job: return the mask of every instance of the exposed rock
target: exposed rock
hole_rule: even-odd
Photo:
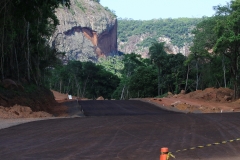
[[[71,8],[61,7],[56,10],[56,16],[58,17],[60,24],[57,28],[56,32],[52,36],[50,41],[50,45],[55,48],[59,51],[66,53],[66,57],[61,57],[65,60],[93,61],[97,61],[98,57],[105,56],[113,55],[117,53],[117,21],[113,13],[108,11],[102,6],[98,3],[90,0],[71,0]]]
[[[165,42],[166,48],[168,48],[167,53],[172,54],[182,53],[183,55],[188,56],[190,52],[190,46],[189,44],[185,44],[183,47],[179,47],[174,45],[171,43],[171,39],[167,37],[163,36],[164,37],[159,37],[159,42]]]
[[[101,96],[96,99],[97,100],[103,100],[105,99]]]
[[[145,33],[141,35],[134,35],[130,37],[129,37],[127,42],[119,42],[119,51],[126,53],[130,53],[135,52],[133,53],[139,54],[144,58],[149,58],[148,51],[149,53],[149,47],[139,47],[138,44],[140,44],[143,40],[152,36],[150,33]],[[185,43],[183,47],[179,47],[171,43],[171,39],[167,37],[163,36],[161,37],[159,37],[158,40],[160,42],[165,42],[166,48],[169,48],[165,51],[169,54],[174,54],[181,53],[186,56],[188,56],[190,53],[190,44]]]

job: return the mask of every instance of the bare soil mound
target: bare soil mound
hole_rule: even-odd
[[[234,94],[234,91],[228,88],[207,88],[204,90],[199,90],[186,94],[187,95],[182,94],[178,95],[178,97],[185,98],[192,98],[206,101],[221,102],[231,102],[232,99]]]
[[[31,108],[26,106],[15,105],[12,107],[4,107],[0,106],[0,118],[34,118],[39,117],[37,118],[46,117],[53,117],[53,115],[46,112],[41,111],[35,112],[33,112]]]
[[[191,113],[191,112],[200,113],[213,113],[234,112],[239,112],[240,110],[240,100],[233,101],[233,90],[232,90],[228,88],[207,88],[204,90],[199,90],[186,94],[183,92],[177,95],[172,95],[174,94],[169,93],[167,97],[161,98],[147,98],[143,99],[143,100],[151,102],[158,104],[167,108],[167,109],[176,108],[183,111]]]
[[[42,117],[63,116],[67,116],[67,107],[56,101],[53,93],[49,90],[43,87],[38,86],[31,84],[27,84],[21,85],[22,87],[20,90],[19,87],[9,87],[10,85],[7,86],[2,83],[0,85],[0,118],[38,118]]]

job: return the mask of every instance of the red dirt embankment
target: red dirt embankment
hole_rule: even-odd
[[[177,95],[172,95],[174,94],[169,93],[167,97],[161,98],[144,98],[143,100],[164,106],[168,109],[176,108],[176,109],[188,112],[213,113],[234,112],[239,112],[240,110],[240,99],[235,101],[232,100],[233,94],[233,90],[226,88],[208,88],[204,90],[199,90],[186,94],[183,92]]]
[[[37,104],[35,105],[39,105],[38,108],[43,108],[41,109],[47,108],[47,111],[41,110],[43,111],[36,111],[31,108],[35,108],[33,107],[31,107],[23,105],[18,105],[22,99],[23,102],[24,100],[25,102],[26,98],[21,98],[20,96],[17,100],[16,98],[11,101],[15,101],[15,105],[11,106],[2,106],[0,103],[0,118],[8,119],[23,118],[34,118],[53,117],[67,117],[68,115],[67,111],[67,107],[61,103],[64,102],[69,101],[68,99],[68,95],[66,94],[62,94],[58,92],[54,91],[52,91],[53,94],[56,101],[52,100],[48,100],[49,104],[42,106],[44,103],[41,104],[40,102]],[[46,99],[50,97],[46,95]],[[31,106],[34,105],[30,103]]]

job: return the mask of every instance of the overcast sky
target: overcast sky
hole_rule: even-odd
[[[100,0],[100,2],[103,6],[107,6],[110,9],[115,11],[118,18],[131,18],[135,20],[146,20],[162,18],[180,18],[178,17],[200,18],[204,16],[208,16],[208,17],[212,16],[215,12],[212,7],[221,4],[221,5],[225,5],[231,0]]]

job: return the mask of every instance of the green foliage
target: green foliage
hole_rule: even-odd
[[[129,83],[129,88],[130,96],[133,97],[141,98],[146,97],[155,97],[153,96],[157,95],[157,69],[152,66],[139,66],[131,77]]]
[[[119,85],[115,91],[113,97],[116,99],[128,99],[130,97],[129,92],[129,88],[131,76],[135,73],[138,67],[143,66],[144,66],[146,62],[142,59],[140,55],[136,55],[135,53],[130,53],[132,54],[127,54],[123,55],[123,61],[124,67],[121,72],[122,76],[121,80]]]
[[[100,65],[104,67],[106,71],[108,71],[116,75],[120,78],[122,77],[122,73],[121,72],[124,66],[122,59],[123,59],[123,56],[111,56],[107,57],[99,58],[98,63]]]
[[[163,67],[166,63],[166,58],[167,54],[165,50],[165,47],[163,41],[162,43],[154,42],[149,49],[150,58],[155,65],[157,66],[158,70],[158,95],[160,95],[161,84],[161,80],[163,82],[161,79],[162,73],[162,69]]]
[[[234,84],[234,98],[238,98],[240,95],[239,84],[240,86],[239,77],[240,71],[238,65],[239,65],[240,49],[239,51],[240,45],[240,14],[240,0],[233,0],[230,2],[231,3],[224,6],[219,6],[215,7],[216,11],[217,23],[215,30],[216,31],[217,39],[216,43],[214,47],[214,51],[220,53],[222,52],[230,61],[231,72],[231,76]]]
[[[186,73],[186,66],[183,64],[186,59],[186,57],[179,53],[175,55],[173,54],[164,54],[164,61],[162,58],[159,60],[161,64],[160,67],[160,76],[159,73],[159,69],[157,63],[151,64],[151,59],[144,59],[133,53],[128,55],[124,55],[123,62],[124,60],[124,67],[122,71],[122,75],[121,81],[118,87],[115,91],[113,95],[115,99],[126,99],[130,98],[151,97],[155,97],[158,93],[158,85],[160,88],[162,93],[158,94],[160,95],[169,91],[179,93],[181,89],[183,89],[185,83]],[[159,46],[164,47],[162,42]],[[160,79],[160,86],[158,83]]]
[[[238,77],[240,72],[238,68],[239,62],[238,60],[240,55],[239,47],[240,41],[239,34],[240,36],[240,29],[239,25],[240,21],[239,14],[240,16],[240,0],[233,0],[228,4],[224,6],[215,6],[216,13],[214,17],[208,18],[204,17],[202,22],[197,25],[193,32],[195,36],[193,41],[194,45],[190,48],[191,52],[187,59],[186,64],[190,64],[191,72],[195,74],[195,80],[194,84],[196,85],[195,89],[203,88],[211,86],[221,87],[222,86],[230,86],[234,88],[235,92],[235,98],[238,97],[240,92],[238,88],[240,81],[239,83]]]
[[[170,19],[164,19],[142,20],[122,19],[118,19],[118,39],[122,42],[126,42],[128,41],[128,37],[135,35],[141,35],[145,34],[151,36],[146,40],[145,40],[139,44],[138,45],[138,46],[149,47],[151,46],[151,42],[152,40],[156,40],[160,37],[164,36],[170,38],[172,43],[177,46],[180,47],[184,46],[184,43],[191,43],[193,39],[193,37],[191,34],[191,30],[202,20],[199,18],[182,18],[174,19],[168,18]]]
[[[50,88],[64,93],[68,93],[80,97],[84,97],[88,98],[95,99],[100,96],[103,96],[104,98],[111,99],[114,91],[118,85],[120,81],[118,77],[110,72],[106,71],[102,66],[94,64],[95,63],[89,62],[71,61],[65,66],[60,66],[54,69],[52,69],[52,74],[51,78],[49,82],[50,86]]]
[[[59,62],[56,57],[60,54],[62,54],[51,48],[47,44],[49,39],[56,27],[59,23],[57,18],[55,14],[55,10],[60,4],[70,7],[70,0],[64,0],[64,5],[62,0],[52,0],[44,1],[40,0],[28,1],[10,0],[8,1],[2,1],[1,4],[2,8],[0,12],[0,38],[1,36],[0,45],[0,55],[1,59],[0,66],[0,71],[1,79],[8,78],[14,79],[20,81],[21,78],[25,78],[29,81],[34,82],[37,84],[42,84],[43,80],[45,69]]]

